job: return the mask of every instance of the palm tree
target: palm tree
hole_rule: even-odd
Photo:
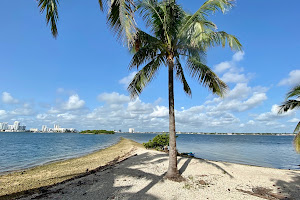
[[[296,86],[289,91],[286,96],[286,100],[280,107],[279,114],[281,114],[290,110],[300,108],[300,84]],[[297,134],[294,139],[294,143],[296,151],[299,153],[300,153],[300,122],[298,122],[298,123],[295,129],[294,128],[294,133],[298,133]],[[294,97],[297,99],[289,99],[292,98]]]
[[[217,32],[215,23],[207,20],[207,15],[218,10],[224,12],[232,6],[231,1],[225,0],[207,0],[194,14],[190,14],[184,11],[181,6],[176,3],[176,0],[141,0],[136,3],[137,10],[145,21],[147,26],[151,33],[147,33],[137,28],[132,47],[133,57],[129,65],[129,69],[135,68],[139,70],[129,85],[128,90],[133,98],[137,97],[149,83],[153,80],[161,66],[166,66],[168,69],[169,110],[169,144],[170,148],[169,155],[169,166],[165,177],[172,180],[180,180],[182,179],[178,171],[177,166],[176,136],[175,127],[174,98],[174,72],[176,77],[183,85],[183,89],[188,96],[192,96],[192,92],[187,82],[181,61],[186,60],[185,70],[202,85],[206,87],[213,93],[222,96],[227,89],[227,85],[204,63],[205,53],[208,48],[221,45],[224,47],[227,43],[233,50],[241,50],[241,45],[237,38],[234,36],[222,31]]]
[[[101,12],[106,7],[108,10],[107,20],[110,28],[114,31],[118,38],[125,41],[127,39],[129,42],[133,40],[133,36],[135,32],[135,27],[134,14],[135,6],[133,0],[98,0]],[[59,0],[37,0],[40,11],[42,13],[46,11],[46,20],[47,24],[51,23],[50,24],[52,34],[55,39],[58,34],[57,23],[59,19],[58,8]]]

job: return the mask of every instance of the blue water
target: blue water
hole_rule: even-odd
[[[85,135],[70,133],[8,133],[0,132],[0,173],[10,171],[23,169],[50,162],[84,155],[109,146],[118,142],[120,137],[128,138],[141,143],[146,142],[153,138],[156,134],[137,134],[119,133],[112,135]],[[181,134],[177,139],[177,147],[180,152],[194,152],[196,157],[212,160],[222,161],[283,169],[299,169],[300,161],[300,155],[295,152],[292,144],[293,136],[270,136],[248,135],[234,135],[230,136],[224,135],[185,135]]]

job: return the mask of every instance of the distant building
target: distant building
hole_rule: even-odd
[[[24,124],[23,126],[19,126],[19,131],[26,131],[26,126]]]
[[[46,125],[43,125],[42,128],[42,132],[48,132],[48,129]]]
[[[129,128],[129,133],[134,133],[135,129],[134,131],[134,128]]]
[[[30,132],[37,132],[40,131],[36,128],[32,128],[31,127]]]
[[[6,130],[12,130],[10,131],[14,130],[14,125],[8,125],[8,129]]]
[[[15,121],[13,126],[13,130],[18,131],[19,130],[20,122],[19,121]]]

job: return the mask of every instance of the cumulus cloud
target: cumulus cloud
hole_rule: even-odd
[[[227,83],[240,83],[247,82],[249,81],[244,74],[241,74],[228,72],[224,74],[221,78],[221,80],[222,80]]]
[[[231,66],[230,62],[222,62],[218,64],[214,67],[215,69],[213,70],[217,73],[221,73],[225,71],[226,71],[226,70],[231,68]]]
[[[120,80],[119,81],[120,84],[124,85],[125,88],[127,88],[129,84],[137,73],[136,71],[133,72],[129,74],[129,75],[125,77]]]
[[[265,88],[261,87],[257,87],[253,88],[249,87],[246,83],[238,83],[223,99],[221,98],[214,98],[216,99],[206,101],[205,104],[210,105],[210,108],[215,111],[221,111],[238,112],[242,112],[248,110],[249,110],[258,106],[266,100],[267,100],[267,96],[265,92]]]
[[[157,106],[153,109],[155,110],[150,114],[150,117],[168,117],[169,115],[169,109],[167,107],[163,106]]]
[[[294,114],[294,113],[295,112],[290,110],[285,113],[281,114],[278,114],[278,112],[280,109],[279,105],[275,104],[276,105],[273,105],[270,112],[268,112],[260,114],[254,118],[259,121],[270,121],[278,119],[286,116],[290,116]]]
[[[300,70],[294,70],[289,73],[289,77],[284,79],[280,81],[278,85],[282,86],[283,85],[296,86],[294,85],[300,84]]]
[[[245,52],[239,51],[240,52],[236,52],[233,56],[232,60],[236,62],[238,62],[244,59]]]
[[[63,109],[68,110],[74,110],[79,109],[83,107],[84,107],[85,103],[85,101],[80,99],[78,95],[76,94],[71,96],[70,96],[68,100],[68,101],[63,104]]]
[[[108,104],[122,104],[127,103],[131,100],[130,99],[129,97],[122,94],[116,93],[117,92],[113,92],[111,93],[103,93],[99,95],[98,96],[98,100],[104,102]]]
[[[298,123],[300,120],[300,119],[296,118],[291,118],[293,119],[288,120],[288,122],[293,123]]]
[[[215,65],[214,70],[215,72],[219,74],[223,74],[221,78],[221,80],[222,80],[227,83],[247,83],[251,78],[251,74],[243,74],[243,68],[241,68],[237,67],[238,62],[242,61],[244,58],[245,53],[243,52],[237,52],[232,56],[232,60],[230,61],[221,62],[220,64]]]
[[[15,104],[19,102],[18,100],[12,97],[10,93],[6,92],[3,92],[2,95],[2,99],[3,103],[10,104]]]

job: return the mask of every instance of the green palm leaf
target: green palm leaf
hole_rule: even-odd
[[[186,80],[182,66],[179,60],[179,57],[178,57],[175,62],[175,65],[176,77],[183,85],[183,89],[185,93],[189,96],[192,96],[192,92],[189,85],[188,84]]]
[[[294,97],[300,98],[300,85],[296,85],[298,86],[295,86],[292,90],[287,93],[286,99]]]
[[[39,0],[38,6],[40,7],[40,12],[43,13],[46,9],[46,19],[47,25],[50,23],[52,35],[56,38],[58,34],[57,25],[58,24],[56,24],[59,19],[58,11],[58,7],[59,1],[57,0]]]
[[[207,87],[215,94],[220,95],[218,96],[223,96],[226,92],[228,88],[228,86],[207,66],[200,62],[197,58],[191,57],[189,57],[187,61],[187,67],[190,72],[190,75],[194,78],[196,78],[199,82],[201,84],[206,87]]]
[[[300,101],[298,100],[288,100],[284,102],[280,107],[280,109],[278,113],[281,114],[290,110],[292,110],[296,108],[299,108],[300,106]]]
[[[129,42],[129,45],[134,40],[134,36],[136,32],[136,26],[134,18],[134,14],[135,6],[133,1],[131,0],[110,0],[110,3],[109,10],[107,18],[107,22],[109,26],[113,31],[116,35],[118,39],[123,41],[124,43]]]
[[[134,98],[140,95],[143,90],[153,79],[156,75],[158,71],[160,66],[165,62],[163,56],[161,55],[159,55],[153,59],[138,72],[130,83],[127,89],[129,91],[131,98]]]

